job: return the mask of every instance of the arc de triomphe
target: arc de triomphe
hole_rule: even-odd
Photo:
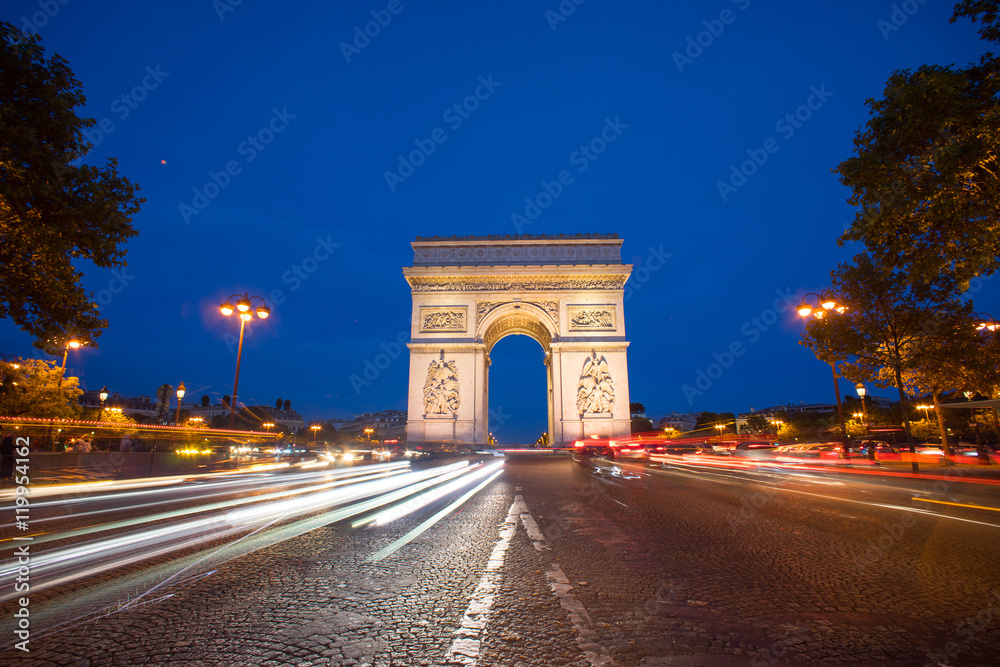
[[[630,433],[629,392],[622,290],[633,268],[622,263],[618,235],[571,235],[567,236],[475,237],[418,237],[412,244],[414,254],[413,266],[402,269],[411,289],[412,303],[407,435],[409,442],[447,441],[488,443],[490,351],[498,340],[515,333],[532,337],[544,349],[548,391],[548,432],[554,445],[594,435],[620,437]]]

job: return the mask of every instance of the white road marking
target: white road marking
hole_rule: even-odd
[[[486,627],[506,554],[519,522],[523,525],[536,550],[542,552],[550,550],[546,540],[521,496],[517,494],[500,531],[500,537],[491,554],[484,574],[472,597],[461,626],[455,633],[457,637],[445,657],[445,663],[473,667],[477,665],[480,648],[480,638]],[[589,664],[593,667],[609,664],[612,660],[606,649],[598,643],[598,637],[592,621],[584,606],[572,592],[572,585],[558,563],[553,562],[546,573],[549,585],[577,632],[577,642]]]

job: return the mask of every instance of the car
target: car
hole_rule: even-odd
[[[765,441],[748,441],[737,443],[731,450],[731,455],[741,457],[758,459],[763,458],[770,458],[776,449],[776,445]]]
[[[700,445],[693,443],[675,443],[666,442],[662,443],[652,443],[645,446],[649,455],[674,455],[695,454],[699,453],[701,449]]]
[[[602,443],[590,444],[585,441],[577,441],[574,445],[572,452],[572,460],[576,463],[586,464],[591,463],[596,459],[601,459],[614,460],[615,456],[615,450],[606,443]]]

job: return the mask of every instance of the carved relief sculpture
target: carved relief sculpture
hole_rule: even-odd
[[[588,414],[612,414],[615,401],[613,383],[605,356],[598,358],[595,352],[584,362],[583,369],[578,385],[577,398],[578,411],[581,415]]]
[[[591,328],[614,329],[615,325],[613,316],[611,312],[606,310],[579,310],[572,316],[571,321],[575,328]]]
[[[462,331],[465,329],[464,312],[460,311],[438,311],[440,312],[425,313],[422,325],[423,330],[455,330]]]
[[[454,360],[436,360],[430,362],[429,368],[423,391],[424,409],[425,415],[441,415],[456,414],[460,404],[460,388],[458,379],[457,366]]]
[[[483,318],[490,312],[496,308],[507,302],[481,301],[477,301],[477,318],[476,322],[477,326],[481,323]]]

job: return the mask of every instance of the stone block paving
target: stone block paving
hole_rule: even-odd
[[[701,484],[687,489],[678,481],[599,479],[576,468],[572,474],[538,466],[508,470],[508,480],[523,486],[523,494],[570,580],[589,582],[575,591],[594,621],[602,642],[622,665],[851,664],[908,665],[919,664],[992,665],[1000,653],[1000,591],[996,569],[958,559],[965,539],[990,553],[982,532],[967,537],[956,524],[920,519],[875,561],[859,566],[853,558],[864,545],[877,542],[885,527],[815,502],[761,502],[745,525],[733,526],[726,516],[739,516],[746,487]],[[978,617],[978,622],[970,625],[962,619]]]
[[[168,599],[82,625],[69,632],[33,640],[30,655],[8,649],[0,654],[0,663],[31,665],[332,665],[356,665],[372,667],[440,665],[484,567],[514,494],[501,479],[470,500],[467,504],[390,557],[374,563],[366,559],[420,523],[436,506],[383,527],[353,530],[342,524],[324,527],[232,561]]]

